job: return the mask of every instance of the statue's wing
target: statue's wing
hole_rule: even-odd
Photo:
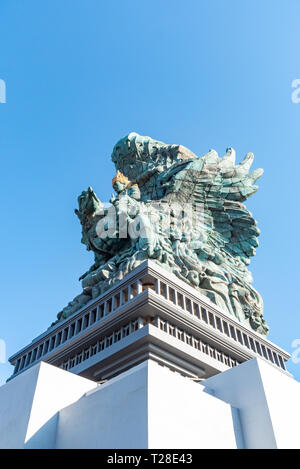
[[[255,249],[258,245],[257,239],[259,231],[252,215],[242,202],[257,191],[258,187],[254,185],[263,172],[262,168],[249,173],[254,157],[253,153],[248,153],[240,164],[235,165],[235,152],[231,147],[221,159],[214,150],[201,157],[188,162],[174,174],[168,187],[166,197],[169,202],[177,201],[202,205],[206,218],[212,220],[209,228],[217,243],[219,248],[234,257],[239,257],[245,264],[249,264],[249,257],[255,255]]]

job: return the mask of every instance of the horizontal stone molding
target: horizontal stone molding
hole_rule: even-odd
[[[93,349],[98,351],[92,354],[102,360],[100,352],[118,342],[121,347],[125,338],[137,330],[150,325],[164,331],[165,341],[171,330],[181,331],[185,338],[190,336],[193,343],[198,342],[202,344],[198,350],[202,354],[197,365],[201,370],[201,359],[208,374],[213,375],[213,366],[206,364],[209,353],[215,361],[215,373],[220,372],[216,362],[221,362],[221,357],[228,357],[223,363],[229,367],[258,356],[286,373],[285,363],[289,358],[289,354],[227,313],[223,311],[195,289],[153,262],[148,260],[122,279],[118,284],[65,320],[55,324],[9,359],[15,367],[14,373],[10,379],[40,361],[51,363],[76,373],[79,357],[90,354]],[[81,373],[90,378],[88,371],[90,365],[88,356],[80,367]],[[176,347],[178,351],[186,341],[178,339]],[[98,350],[100,342],[109,344]],[[212,352],[203,353],[205,347]],[[126,336],[124,330],[131,330]]]

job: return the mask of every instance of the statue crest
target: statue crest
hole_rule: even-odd
[[[249,172],[254,156],[249,152],[242,162],[235,166],[235,152],[231,147],[222,158],[213,149],[200,158],[182,145],[170,145],[131,132],[114,146],[112,156],[117,172],[111,183],[116,193],[110,200],[110,204],[105,206],[97,197],[92,188],[82,192],[78,199],[79,208],[75,210],[82,226],[82,241],[88,250],[93,250],[95,257],[94,265],[81,277],[83,292],[58,314],[58,320],[68,317],[93,298],[99,296],[145,260],[151,259],[184,281],[190,284],[228,313],[257,332],[267,335],[268,327],[263,317],[263,304],[261,296],[252,286],[252,276],[247,267],[250,262],[250,257],[255,255],[258,242],[259,230],[254,219],[243,203],[246,199],[257,191],[256,181],[264,172],[260,169]]]

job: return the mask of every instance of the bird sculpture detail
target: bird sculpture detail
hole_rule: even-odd
[[[257,191],[256,181],[264,171],[260,169],[249,172],[254,156],[249,152],[240,164],[235,165],[235,151],[230,147],[226,153],[221,159],[213,149],[200,158],[182,145],[170,145],[131,132],[114,146],[112,156],[117,172],[113,180],[113,187],[116,193],[106,206],[98,199],[92,188],[82,192],[78,199],[79,208],[75,211],[82,225],[82,241],[88,249],[94,251],[95,263],[81,278],[83,291],[59,313],[58,320],[68,317],[93,298],[97,297],[147,259],[152,260],[195,288],[228,313],[257,332],[267,335],[268,327],[263,317],[263,304],[261,296],[252,286],[252,276],[247,267],[250,262],[250,257],[255,255],[258,242],[259,230],[253,217],[242,202]]]

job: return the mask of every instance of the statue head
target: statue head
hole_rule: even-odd
[[[130,185],[130,182],[128,178],[122,173],[118,170],[117,173],[112,180],[112,185],[114,190],[119,194],[124,190]]]
[[[181,160],[196,158],[196,155],[186,148],[181,145],[169,145],[155,140],[150,137],[142,136],[133,132],[118,141],[113,150],[112,157],[112,161],[115,163],[116,169],[120,171],[133,182],[143,173],[156,167],[161,166],[165,169],[169,168],[173,164]]]

